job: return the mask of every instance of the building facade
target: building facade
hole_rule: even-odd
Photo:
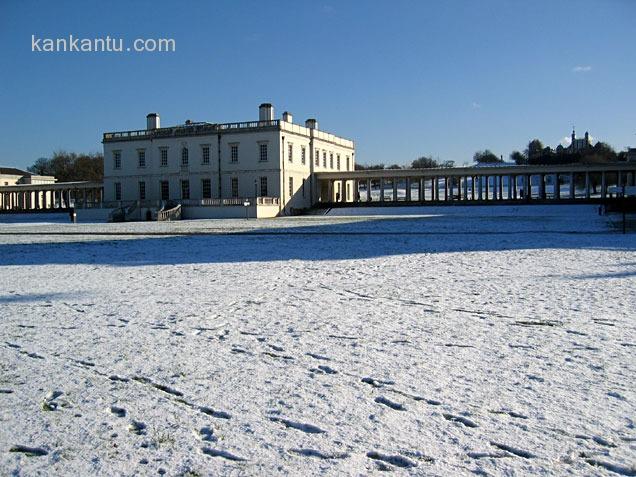
[[[309,119],[302,125],[294,123],[292,115],[286,111],[280,119],[274,119],[274,107],[266,103],[259,106],[259,119],[255,121],[223,124],[187,122],[183,125],[161,128],[158,114],[152,113],[147,116],[146,130],[105,133],[103,137],[104,157],[104,201],[109,202],[151,202],[174,201],[190,206],[211,204],[216,199],[253,199],[257,197],[272,197],[278,199],[281,213],[286,214],[310,207],[321,194],[316,189],[315,172],[353,171],[355,167],[355,149],[353,141],[319,130],[316,119]],[[347,182],[343,189],[334,191],[335,199],[344,194],[353,199],[353,182]]]
[[[9,167],[0,167],[0,186],[6,186],[22,184],[50,184],[56,182],[56,178],[52,176],[48,176],[33,174],[32,173],[15,168]]]

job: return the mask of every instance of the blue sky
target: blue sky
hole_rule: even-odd
[[[522,149],[534,136],[555,147],[570,132],[572,125],[619,150],[636,145],[636,2],[631,0],[563,1],[468,0],[424,1],[204,1],[38,2],[3,0],[0,4],[0,165],[25,167],[59,149],[81,152],[100,151],[103,131],[143,129],[147,112],[160,112],[163,126],[181,123],[186,120],[223,122],[255,120],[260,102],[273,102],[277,116],[289,109],[297,122],[316,116],[321,129],[356,140],[358,163],[407,163],[424,154],[462,164],[471,161],[474,151],[488,148],[505,157],[514,149]],[[71,34],[81,38],[122,37],[128,46],[137,38],[173,38],[177,44],[175,53],[48,53],[31,51],[31,34],[39,38],[67,38]]]

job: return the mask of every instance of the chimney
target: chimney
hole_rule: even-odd
[[[290,123],[293,123],[293,115],[289,112],[284,112],[282,116],[283,121]]]
[[[272,121],[274,118],[274,110],[272,104],[268,103],[262,103],[259,107],[259,121]]]
[[[305,120],[305,127],[311,129],[318,129],[318,123],[316,119],[312,118]]]
[[[160,118],[158,114],[156,113],[149,113],[147,116],[147,130],[152,130],[160,128]]]

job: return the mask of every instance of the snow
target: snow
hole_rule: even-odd
[[[592,206],[469,207],[334,209],[326,216],[255,220],[207,220],[172,223],[74,224],[50,219],[0,225],[0,473],[22,475],[158,474],[176,475],[358,475],[390,470],[397,475],[636,475],[635,378],[636,235],[623,235]]]

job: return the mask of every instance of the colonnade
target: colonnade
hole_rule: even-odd
[[[0,210],[26,210],[65,209],[73,207],[78,208],[97,207],[103,201],[103,188],[101,183],[91,182],[75,182],[73,183],[33,184],[25,184],[6,186],[0,186]]]
[[[524,201],[536,200],[543,201],[604,199],[617,194],[617,188],[636,186],[636,163],[586,166],[577,165],[570,169],[563,166],[539,166],[481,167],[444,169],[396,170],[369,170],[339,173],[317,173],[319,195],[318,201],[330,203],[341,202],[438,202],[471,201],[490,202],[519,200]],[[344,191],[349,182],[353,182],[353,195],[333,193],[337,190]]]

